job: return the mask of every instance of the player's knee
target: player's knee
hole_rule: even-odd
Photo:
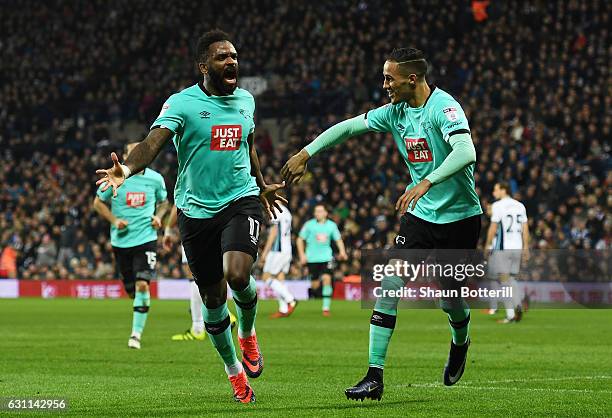
[[[145,281],[137,281],[136,284],[136,291],[141,292],[145,292],[149,290],[149,284]]]
[[[242,289],[246,288],[249,284],[250,280],[250,269],[242,268],[238,266],[234,267],[231,267],[226,270],[224,277],[229,284],[232,289]]]
[[[326,274],[322,276],[322,283],[324,286],[328,286],[332,284],[332,279],[331,275]]]

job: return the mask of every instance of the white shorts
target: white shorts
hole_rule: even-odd
[[[508,274],[518,274],[520,269],[521,259],[521,250],[495,250],[491,255],[489,259],[489,275]]]
[[[264,264],[263,271],[264,273],[268,273],[272,275],[278,275],[281,271],[285,274],[289,272],[292,256],[291,254],[279,252],[270,252],[268,255]]]
[[[182,263],[185,264],[189,263],[188,262],[183,245],[181,244]]]

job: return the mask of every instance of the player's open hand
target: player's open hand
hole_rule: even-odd
[[[260,192],[259,196],[267,215],[269,219],[276,219],[275,208],[280,212],[282,211],[280,207],[280,202],[287,204],[288,202],[286,199],[278,194],[279,190],[285,187],[285,182],[278,184],[274,184],[266,185]]]
[[[120,230],[125,229],[128,225],[128,221],[127,221],[123,219],[116,219],[114,223],[115,227]]]
[[[303,176],[306,172],[307,168],[307,163],[310,158],[306,150],[302,149],[300,152],[292,156],[285,164],[281,170],[281,174],[286,183],[291,185],[297,183]]]
[[[431,188],[432,184],[428,179],[424,179],[418,184],[412,188],[407,190],[398,200],[395,207],[401,214],[405,213],[411,205],[411,210],[414,210],[419,199]]]
[[[97,185],[103,184],[101,191],[106,191],[110,187],[112,187],[113,193],[113,197],[117,197],[117,188],[121,186],[125,181],[125,174],[122,168],[116,153],[112,152],[111,155],[111,159],[113,162],[113,167],[106,169],[100,169],[96,170],[96,174],[103,176],[96,182],[96,186]]]

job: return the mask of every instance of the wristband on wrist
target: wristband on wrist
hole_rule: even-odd
[[[121,164],[120,166],[123,172],[123,174],[126,179],[131,175],[131,171],[127,165]]]

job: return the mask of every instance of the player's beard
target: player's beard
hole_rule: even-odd
[[[224,81],[224,75],[227,71],[222,72],[218,72],[213,70],[209,70],[208,74],[213,85],[220,93],[224,95],[228,95],[232,94],[237,86],[238,76],[238,69],[236,66],[235,73],[236,83],[232,85],[229,84]]]

